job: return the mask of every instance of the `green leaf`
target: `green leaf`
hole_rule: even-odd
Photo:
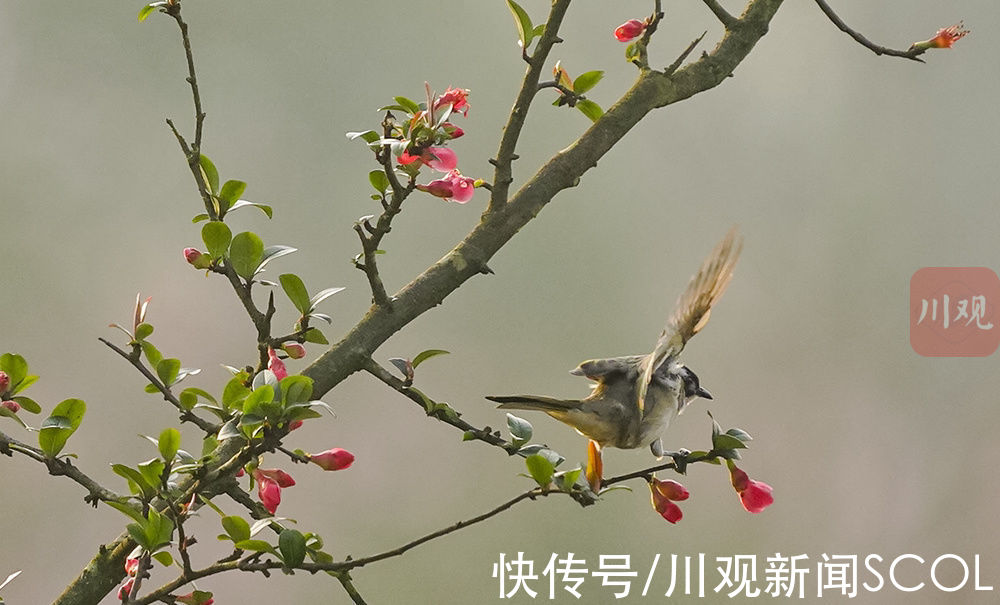
[[[514,18],[522,48],[526,49],[530,43],[534,34],[534,28],[530,18],[521,6],[512,0],[506,0],[508,7]]]
[[[201,234],[209,255],[214,259],[224,257],[229,249],[230,244],[232,240],[232,233],[230,229],[224,222],[218,221],[210,221],[203,226]]]
[[[259,236],[251,232],[242,232],[233,237],[230,247],[230,261],[237,274],[246,279],[252,278],[261,262],[263,256],[264,244]]]
[[[163,461],[157,458],[155,458],[139,464],[138,469],[149,486],[160,486],[162,482],[165,465]]]
[[[243,406],[243,411],[244,415],[258,415],[262,416],[266,415],[262,411],[263,406],[270,403],[274,400],[275,390],[271,385],[265,384],[254,390],[245,400]]]
[[[165,551],[161,551],[152,554],[151,556],[159,562],[162,566],[168,567],[173,564],[174,560],[172,556],[169,552]]]
[[[228,210],[234,203],[238,201],[246,189],[247,185],[245,182],[237,180],[228,180],[223,185],[217,197],[220,201],[221,209],[224,211]]]
[[[261,261],[257,269],[259,270],[272,260],[297,251],[297,248],[283,245],[273,245],[265,248],[262,255]]]
[[[11,394],[17,393],[23,391],[39,379],[39,376],[33,375],[27,375],[19,382],[10,389]]]
[[[262,552],[275,553],[275,549],[268,543],[262,540],[251,539],[249,540],[243,540],[235,544],[235,547],[242,550],[246,550],[258,552]]]
[[[140,345],[144,354],[146,357],[149,364],[155,368],[162,360],[163,356],[156,347],[147,341],[141,341]]]
[[[640,51],[638,43],[632,41],[625,49],[625,57],[627,61],[632,61],[640,56]]]
[[[282,403],[287,406],[310,401],[313,389],[313,380],[307,376],[297,375],[290,375],[280,381],[280,388],[282,396]]]
[[[385,193],[390,184],[388,178],[383,170],[372,170],[369,174],[369,181],[375,190],[380,193]]]
[[[220,443],[229,439],[236,438],[242,438],[242,434],[239,428],[238,421],[236,418],[227,422],[221,427],[216,439],[220,442]]]
[[[172,358],[165,359],[162,359],[156,366],[156,372],[161,381],[167,386],[172,385],[176,380],[180,371],[181,364],[180,360]]]
[[[227,383],[222,396],[222,404],[224,408],[228,410],[237,407],[242,407],[242,403],[250,393],[252,391],[244,385],[241,376],[236,376]]]
[[[520,442],[518,445],[525,443],[532,438],[533,428],[530,422],[507,412],[507,422],[510,433],[515,442]]]
[[[142,494],[144,498],[151,498],[155,493],[155,486],[148,483],[144,475],[137,470],[122,464],[115,464],[111,465],[114,472],[128,481],[133,493],[138,493]]]
[[[135,330],[135,334],[134,338],[138,341],[143,340],[149,337],[153,332],[154,328],[151,324],[145,323],[140,323]]]
[[[310,310],[314,309],[318,304],[327,298],[346,289],[345,287],[331,287],[321,290],[309,299],[310,306]]]
[[[217,169],[210,159],[202,153],[199,156],[199,161],[205,182],[209,188],[209,192],[214,195],[218,192],[219,186],[219,177]]]
[[[449,354],[449,351],[436,349],[430,349],[421,352],[413,358],[412,363],[413,368],[415,368],[421,363],[429,358],[441,355]]]
[[[594,102],[587,99],[581,99],[576,104],[576,108],[593,122],[595,122],[600,119],[604,112],[600,106]]]
[[[604,77],[604,71],[598,70],[594,70],[583,73],[574,80],[573,85],[573,90],[578,94],[583,94],[593,88]]]
[[[0,358],[0,371],[4,371],[8,376],[12,390],[17,385],[27,377],[28,365],[24,358],[20,354],[5,353]]]
[[[555,470],[555,468],[549,460],[540,454],[533,454],[525,459],[526,466],[532,478],[537,482],[540,487],[546,487],[551,483]]]
[[[11,399],[18,403],[24,411],[35,414],[41,413],[41,406],[36,402],[34,400],[24,396],[16,396]]]
[[[234,515],[223,517],[221,521],[229,538],[235,543],[250,539],[251,535],[249,523],[241,517]]]
[[[50,457],[55,457],[63,448],[68,439],[77,429],[80,425],[86,410],[86,405],[84,401],[75,398],[64,400],[54,408],[52,413],[42,424],[39,434],[39,444],[44,453]]]
[[[560,483],[563,491],[569,492],[572,491],[582,471],[581,467],[573,470],[567,471],[560,476]]]
[[[737,428],[732,428],[728,430],[727,429],[726,434],[740,440],[740,441],[745,443],[752,440],[752,437],[747,433],[741,429]]]
[[[318,328],[312,327],[307,330],[304,336],[305,340],[308,342],[316,344],[329,344],[329,342],[323,334]]]
[[[744,442],[737,438],[728,434],[720,434],[713,437],[713,450],[728,450],[745,448],[747,447]]]
[[[138,22],[142,22],[146,20],[147,17],[159,8],[168,4],[165,0],[148,4],[139,10],[138,15]]]
[[[267,204],[259,203],[241,199],[232,204],[229,209],[230,212],[244,207],[255,207],[261,210],[269,219],[273,217],[273,210],[271,206]]]
[[[168,462],[172,461],[180,447],[180,443],[181,439],[179,431],[173,428],[167,428],[160,434],[158,442],[158,449],[164,461]]]
[[[174,526],[173,521],[157,512],[154,508],[150,508],[148,514],[147,524],[144,529],[148,540],[149,546],[148,550],[153,551],[169,544],[173,532]]]
[[[144,522],[145,520],[140,511],[136,508],[125,503],[114,501],[105,501],[106,504],[119,511],[137,522]]]
[[[206,213],[199,213],[192,218],[192,223],[196,223],[204,221],[209,220],[210,216]]]
[[[301,532],[293,529],[283,529],[279,535],[278,544],[282,559],[287,567],[296,567],[302,564],[304,560],[306,551],[306,543],[305,538]]]
[[[397,96],[393,99],[401,106],[410,114],[415,114],[421,111],[419,104],[412,100],[408,98],[401,96]]]
[[[284,291],[297,310],[303,315],[308,314],[311,308],[308,292],[301,278],[294,274],[288,273],[279,276],[279,281]]]
[[[368,130],[361,132],[347,132],[346,135],[349,140],[354,140],[360,138],[370,144],[378,141],[380,138],[379,134],[372,130]]]
[[[151,550],[146,534],[143,528],[146,521],[144,518],[143,521],[139,523],[134,523],[128,524],[126,528],[130,536],[136,544],[145,550]]]
[[[20,427],[27,429],[28,427],[15,412],[5,407],[0,407],[0,416],[9,417],[13,419],[22,426]]]

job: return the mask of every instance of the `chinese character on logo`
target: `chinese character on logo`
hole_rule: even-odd
[[[992,269],[982,267],[925,267],[914,273],[910,282],[910,338],[912,349],[922,356],[986,356],[992,354],[1000,344],[1000,318],[1000,279]]]

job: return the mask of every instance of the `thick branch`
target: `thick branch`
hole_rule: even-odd
[[[732,73],[766,31],[770,21],[783,0],[753,0],[742,16],[714,50],[670,75],[647,70],[642,72],[632,89],[572,145],[556,155],[531,178],[508,203],[484,215],[479,225],[449,253],[395,295],[392,313],[376,306],[339,342],[303,372],[315,381],[315,396],[321,396],[351,374],[363,368],[376,349],[392,335],[420,315],[438,304],[471,277],[483,271],[488,260],[561,191],[577,184],[584,173],[595,165],[601,157],[652,109],[678,102],[716,86]],[[504,133],[505,140],[513,144],[513,134]],[[496,192],[499,181],[493,184]]]

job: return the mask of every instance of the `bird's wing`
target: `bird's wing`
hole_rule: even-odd
[[[679,299],[653,351],[642,360],[637,403],[641,412],[644,407],[644,399],[654,371],[668,359],[679,354],[688,340],[701,330],[708,321],[712,307],[720,298],[731,280],[734,268],[742,248],[742,238],[734,226],[726,235],[704,262],[698,272],[693,276],[686,289]]]
[[[587,360],[583,362],[576,368],[570,371],[571,375],[584,376],[593,380],[598,380],[616,373],[623,373],[627,375],[632,372],[633,377],[638,375],[639,364],[642,360],[642,356],[635,355],[612,358]]]

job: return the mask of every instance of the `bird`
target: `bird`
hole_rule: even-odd
[[[605,447],[632,449],[648,446],[658,459],[665,453],[660,438],[673,420],[695,398],[713,399],[711,394],[701,386],[698,376],[677,359],[686,343],[705,326],[714,307],[731,281],[733,270],[742,249],[742,237],[734,226],[711,252],[678,300],[653,350],[650,354],[586,360],[569,373],[595,380],[591,394],[583,399],[562,399],[535,395],[487,396],[488,400],[498,403],[498,409],[541,411],[568,425],[597,444],[598,452]]]

